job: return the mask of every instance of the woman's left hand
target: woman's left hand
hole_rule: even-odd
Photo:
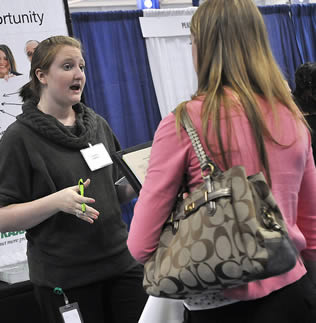
[[[98,219],[99,213],[98,211],[87,204],[92,204],[96,201],[92,198],[87,197],[79,195],[79,189],[78,184],[64,189],[59,191],[55,193],[56,197],[57,204],[57,208],[61,211],[68,214],[72,214],[76,216],[82,220],[86,221],[90,223],[94,223],[94,221]],[[88,179],[83,183],[85,188],[89,187],[90,179]],[[82,207],[84,203],[84,208]]]

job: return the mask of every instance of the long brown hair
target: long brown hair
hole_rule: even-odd
[[[230,101],[226,95],[225,87],[229,87],[236,95],[242,106],[252,128],[261,165],[267,176],[271,185],[271,180],[267,153],[264,142],[264,137],[278,144],[269,130],[257,102],[257,95],[264,97],[269,102],[276,122],[278,117],[275,105],[276,100],[283,103],[292,113],[297,120],[304,119],[293,101],[288,87],[273,57],[270,47],[266,30],[263,19],[253,0],[206,0],[196,11],[192,18],[191,25],[191,31],[197,50],[197,66],[198,88],[192,99],[198,96],[205,96],[202,113],[202,122],[203,136],[210,152],[213,152],[207,139],[209,119],[211,121],[225,168],[231,167],[231,138],[229,129],[231,129],[229,114]],[[224,151],[223,139],[221,135],[219,117],[221,105],[223,105],[228,133],[228,153]],[[181,110],[186,106],[184,102],[177,109],[177,127],[179,128]]]

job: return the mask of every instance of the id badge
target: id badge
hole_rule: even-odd
[[[64,323],[84,323],[80,312],[78,303],[76,302],[74,303],[68,304],[59,308],[59,310],[62,316]]]
[[[107,166],[114,163],[113,162],[103,143],[99,143],[99,144],[94,145],[84,149],[81,149],[80,151],[82,155],[89,167],[91,171],[97,170],[106,166]]]

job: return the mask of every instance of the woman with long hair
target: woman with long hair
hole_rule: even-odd
[[[17,72],[16,63],[12,52],[8,46],[4,44],[0,44],[0,79],[4,79],[8,80],[10,77],[20,75],[22,74]]]
[[[263,171],[287,223],[289,235],[304,258],[305,264],[299,257],[294,268],[279,276],[253,282],[232,289],[198,295],[184,301],[185,309],[185,322],[199,322],[226,323],[234,319],[238,322],[248,323],[293,323],[312,322],[312,313],[315,309],[316,255],[316,174],[311,146],[311,139],[305,119],[293,101],[285,81],[273,57],[262,16],[252,0],[207,0],[196,10],[191,22],[192,56],[198,79],[198,88],[190,101],[184,102],[177,107],[175,116],[172,112],[162,120],[155,134],[147,174],[135,209],[128,240],[128,247],[135,258],[144,264],[157,247],[162,227],[169,216],[184,178],[189,192],[203,181],[199,163],[188,135],[180,125],[180,116],[182,109],[186,108],[201,139],[202,145],[211,158],[223,171],[235,165],[244,165],[248,176]]]

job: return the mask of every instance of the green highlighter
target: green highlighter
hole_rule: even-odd
[[[78,185],[79,187],[79,191],[81,196],[84,196],[84,184],[83,179],[79,179]],[[82,211],[84,214],[86,210],[86,206],[85,203],[82,203],[81,206]]]

